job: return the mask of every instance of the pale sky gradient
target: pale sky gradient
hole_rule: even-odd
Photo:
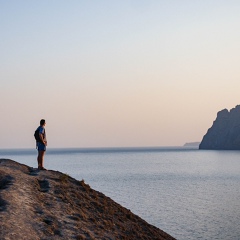
[[[46,127],[49,147],[120,147],[153,146],[179,146],[192,141],[200,141],[216,117],[218,111],[225,108],[230,109],[240,104],[240,0],[124,0],[120,1],[110,0],[72,0],[68,1],[56,0],[14,0],[0,0],[0,75],[1,83],[0,94],[1,98],[0,107],[1,121],[0,148],[35,148],[33,134],[41,118],[46,119]]]

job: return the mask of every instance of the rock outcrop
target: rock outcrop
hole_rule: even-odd
[[[67,175],[56,171],[39,171],[11,160],[4,159],[0,159],[0,239],[19,240],[26,239],[30,240],[45,239],[132,239],[157,239],[162,240],[167,239],[172,240],[174,238],[158,228],[151,225],[101,193],[92,189],[83,181],[78,181]]]
[[[199,146],[199,149],[225,150],[240,150],[240,105],[239,105],[229,111],[226,109],[222,110],[217,113],[217,117],[213,124],[211,128],[209,128],[206,134],[203,138],[202,141]]]

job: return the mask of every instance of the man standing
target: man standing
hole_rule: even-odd
[[[40,122],[40,126],[37,128],[36,133],[39,136],[36,136],[37,145],[38,153],[37,162],[38,160],[38,170],[46,170],[43,166],[44,155],[46,150],[47,142],[45,128],[46,123],[44,119],[41,119]]]

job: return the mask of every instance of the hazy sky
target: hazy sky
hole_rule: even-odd
[[[216,117],[218,111],[225,108],[230,109],[240,104],[240,69],[239,65],[240,55],[240,0],[124,0],[120,1],[110,0],[64,0],[39,1],[31,0],[0,0],[0,78],[1,82],[0,95],[0,119],[1,125],[0,148],[30,148],[35,146],[33,134],[41,118],[46,119],[46,127],[49,147],[103,147],[148,146],[178,146],[190,141],[200,141]]]

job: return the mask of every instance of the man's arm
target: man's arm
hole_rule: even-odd
[[[39,132],[39,136],[42,143],[45,144],[44,136],[45,135]]]

